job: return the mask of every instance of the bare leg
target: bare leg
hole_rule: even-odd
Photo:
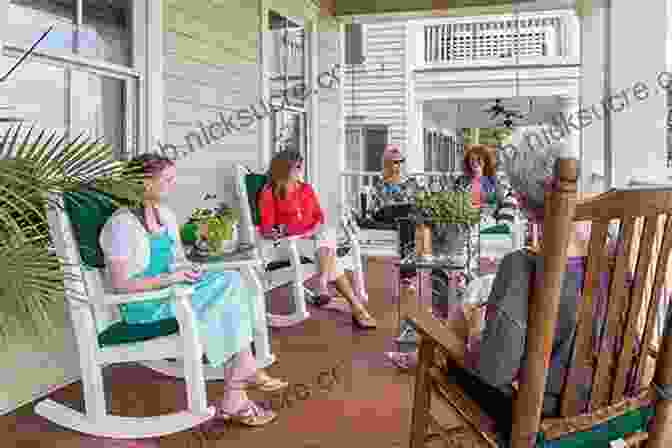
[[[337,289],[349,303],[353,312],[353,319],[358,323],[360,327],[369,328],[374,328],[376,325],[376,321],[369,313],[364,306],[361,301],[357,299],[348,279],[344,273],[336,279],[335,284]]]
[[[259,426],[270,422],[276,418],[275,412],[264,410],[259,407],[249,399],[245,390],[249,378],[254,377],[257,372],[256,362],[249,348],[234,355],[224,366],[224,375],[226,383],[226,387],[223,399],[220,406],[220,413],[222,418],[229,419],[248,426]]]

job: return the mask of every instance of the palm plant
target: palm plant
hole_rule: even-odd
[[[61,261],[50,248],[51,242],[47,220],[47,208],[59,205],[49,198],[52,193],[61,193],[78,190],[84,186],[89,186],[123,201],[139,201],[142,190],[141,175],[127,168],[127,163],[116,161],[110,146],[103,143],[102,139],[94,140],[80,135],[72,140],[66,135],[58,137],[56,132],[38,131],[32,126],[22,137],[22,129],[19,125],[8,130],[0,139],[0,274],[0,336],[3,343],[7,343],[7,337],[20,327],[28,334],[47,338],[53,329],[52,321],[46,310],[55,302],[64,302],[65,295],[64,278]]]

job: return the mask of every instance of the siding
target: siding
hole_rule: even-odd
[[[366,23],[365,30],[366,61],[363,65],[354,67],[354,73],[346,75],[345,92],[346,123],[388,125],[390,141],[405,147],[407,140],[406,125],[407,121],[406,104],[406,90],[407,82],[405,70],[406,66],[406,22]],[[363,120],[348,118],[353,115],[364,116]]]
[[[230,0],[226,4],[221,0],[193,0],[188,7],[176,0],[165,0],[164,83],[165,104],[164,125],[165,142],[184,149],[188,147],[185,136],[192,131],[199,131],[199,121],[207,125],[217,120],[219,112],[228,117],[231,113],[255,103],[258,98],[258,72],[256,60],[257,30],[257,15],[256,2],[235,1],[237,7],[231,7]],[[197,150],[178,162],[178,187],[169,200],[180,221],[184,221],[195,207],[213,206],[202,200],[206,192],[216,194],[219,200],[232,201],[234,188],[233,177],[233,165],[238,161],[256,169],[258,157],[256,124],[245,129],[235,132]]]

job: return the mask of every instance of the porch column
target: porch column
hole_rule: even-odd
[[[608,151],[612,151],[613,177],[610,187],[625,187],[631,178],[648,179],[669,182],[670,169],[666,167],[666,121],[667,103],[664,89],[666,84],[672,85],[672,76],[666,74],[663,79],[657,78],[661,73],[670,72],[670,56],[668,52],[671,5],[669,1],[648,2],[644,8],[642,2],[611,1],[609,35],[608,92],[597,107],[610,117],[610,125],[607,129],[610,135]],[[634,24],[647,24],[638,27],[636,32],[623,32]]]
[[[408,127],[409,131],[407,138],[408,143],[406,149],[406,167],[407,173],[418,173],[424,171],[424,158],[423,135],[423,124],[424,120],[423,107],[423,102],[415,100],[412,104]]]
[[[575,158],[580,162],[582,161],[581,138],[581,130],[577,130],[564,123],[571,121],[576,121],[576,115],[579,110],[579,103],[577,98],[567,96],[560,99],[561,105],[561,110],[562,114],[565,118],[563,121],[564,130],[567,134],[565,138],[567,145],[571,152],[570,156]],[[580,191],[582,186],[579,183]]]

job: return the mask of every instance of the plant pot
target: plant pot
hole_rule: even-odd
[[[226,254],[231,253],[236,251],[238,247],[238,223],[232,223],[231,226],[230,239],[227,239],[220,241],[218,249],[217,248],[216,253]]]
[[[457,224],[438,224],[436,223],[432,225],[432,255],[440,259],[446,259],[456,264],[460,265],[466,263],[468,252],[468,239],[470,235],[468,228]]]

